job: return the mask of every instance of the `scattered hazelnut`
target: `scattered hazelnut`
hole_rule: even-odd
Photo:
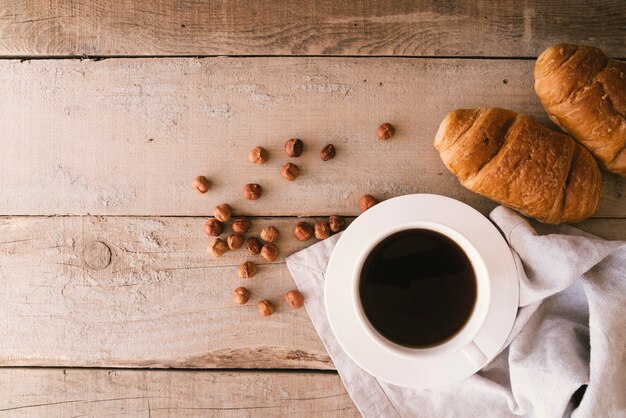
[[[208,244],[207,250],[212,256],[216,258],[222,256],[228,249],[227,244],[222,240],[218,238],[212,242]]]
[[[215,218],[210,218],[212,219],[207,220],[205,224],[204,225],[204,232],[209,236],[216,236],[214,237],[220,236],[223,230],[223,224]]]
[[[283,165],[280,171],[281,176],[285,179],[289,181],[291,181],[295,180],[298,175],[300,170],[298,166],[292,163],[285,163],[287,164]]]
[[[285,298],[286,300],[292,308],[300,308],[304,303],[304,298],[302,294],[298,291],[296,290],[291,290],[285,294]]]
[[[244,287],[237,287],[232,293],[232,298],[235,303],[239,304],[243,304],[247,303],[250,297],[250,293],[249,290]]]
[[[232,214],[232,209],[230,205],[226,203],[224,203],[215,207],[214,212],[214,216],[218,221],[222,222],[226,222],[231,218]]]
[[[361,212],[364,212],[369,209],[375,205],[380,202],[377,199],[372,196],[368,194],[362,196],[359,200],[359,207]]]
[[[294,236],[300,241],[306,241],[310,239],[313,235],[314,230],[313,229],[313,228],[309,223],[305,222],[299,222],[296,226],[294,230]]]
[[[268,226],[263,228],[260,234],[262,240],[266,241],[267,242],[273,242],[277,239],[279,235],[279,231],[273,226]]]
[[[226,241],[229,249],[232,250],[236,250],[240,248],[243,244],[243,236],[238,234],[232,234],[228,236]]]
[[[273,304],[270,301],[266,300],[261,300],[257,305],[259,312],[261,316],[266,317],[271,315],[275,313],[275,308]]]
[[[395,133],[395,128],[390,124],[388,123],[384,123],[378,127],[377,134],[378,139],[382,140],[386,140],[392,137]]]
[[[303,150],[303,142],[301,139],[297,139],[293,138],[295,139],[289,139],[285,144],[284,149],[287,156],[292,157],[298,157],[302,154]]]
[[[249,161],[252,163],[259,164],[263,164],[266,162],[268,158],[268,154],[267,150],[262,147],[258,146],[257,146],[250,151],[249,156]]]
[[[333,215],[329,217],[329,223],[331,231],[335,233],[339,232],[344,229],[345,225],[345,221],[342,217],[334,215]]]
[[[270,262],[274,261],[277,258],[278,254],[278,249],[275,244],[270,243],[268,243],[264,245],[263,246],[260,253],[262,257],[266,260]]]
[[[195,189],[197,193],[202,194],[206,193],[210,187],[210,183],[208,179],[204,176],[197,176],[194,180],[192,184],[193,188]]]
[[[246,199],[251,200],[256,200],[261,196],[262,192],[262,187],[258,184],[246,184],[243,189],[243,195]]]
[[[246,242],[246,245],[249,252],[253,255],[258,255],[261,251],[262,245],[260,241],[255,237],[249,237]]]
[[[249,261],[246,261],[240,265],[238,269],[238,274],[240,278],[251,278],[255,276],[257,272],[257,270],[256,266],[253,262]]]
[[[315,237],[320,240],[326,239],[330,236],[331,232],[328,222],[324,221],[318,221],[315,225],[314,229]]]
[[[323,161],[327,161],[333,159],[337,153],[333,144],[328,144],[324,146],[320,152],[320,157]]]
[[[249,219],[243,216],[242,216],[235,218],[232,223],[232,228],[233,232],[240,234],[248,231],[251,225],[251,223]]]

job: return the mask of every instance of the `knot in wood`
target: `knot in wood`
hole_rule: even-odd
[[[84,247],[83,254],[83,260],[88,267],[95,270],[101,270],[107,267],[111,262],[112,254],[109,246],[104,243],[100,241],[93,241]]]

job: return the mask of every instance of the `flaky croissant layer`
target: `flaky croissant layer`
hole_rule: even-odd
[[[608,58],[600,49],[584,45],[558,44],[547,49],[538,57],[534,71],[536,93],[551,119],[566,132],[570,134],[584,146],[591,151],[608,170],[626,178],[626,63]]]
[[[545,223],[555,224],[581,221],[591,216],[598,207],[601,195],[602,179],[596,162],[588,151],[566,134],[554,131],[540,124],[529,117],[509,110],[497,108],[461,109],[450,112],[442,122],[436,135],[434,144],[447,168],[457,176],[464,187]]]

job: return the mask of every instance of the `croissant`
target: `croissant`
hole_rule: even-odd
[[[593,153],[607,169],[626,178],[626,63],[610,59],[599,49],[582,45],[558,44],[547,49],[539,57],[534,68],[535,84],[535,91],[551,119],[565,131],[570,134]]]
[[[591,216],[598,207],[601,195],[602,178],[595,159],[587,150],[567,135],[547,128],[527,116],[509,110],[496,108],[477,109],[461,109],[450,112],[442,122],[433,143],[446,167],[457,176],[463,186],[475,192],[514,209],[541,222],[553,224],[581,221]]]

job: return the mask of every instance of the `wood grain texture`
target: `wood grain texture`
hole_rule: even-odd
[[[14,1],[0,3],[0,54],[8,56],[153,55],[320,55],[487,56],[536,56],[549,45],[560,42],[587,43],[603,48],[611,55],[622,57],[626,56],[626,4],[619,0],[605,0],[590,2],[563,0],[546,2],[540,0],[514,1],[488,0],[477,2],[395,0],[391,1],[332,1],[279,0],[256,2],[245,1],[113,0],[49,0],[44,3],[37,1]]]
[[[290,233],[298,218],[253,219],[252,235],[257,235],[262,227],[273,223],[282,234],[278,242],[280,256],[274,263],[265,263],[258,257],[250,257],[244,249],[227,253],[219,259],[210,258],[204,250],[208,239],[202,232],[203,218],[51,217],[2,217],[0,223],[0,366],[60,366],[218,368],[297,368],[330,369],[334,367],[312,325],[305,309],[291,310],[281,296],[295,286],[284,262],[285,256],[314,242],[297,242]],[[579,225],[585,230],[610,239],[624,239],[626,219],[594,219]],[[235,268],[246,259],[259,262],[258,276],[247,280],[239,279]],[[262,298],[269,298],[276,303],[279,312],[268,318],[259,317],[254,303]],[[252,291],[252,299],[247,305],[237,306],[231,301],[230,292],[242,284]]]
[[[593,234],[605,239],[614,240],[626,240],[626,220],[622,219],[591,219],[575,224],[573,226],[582,230]]]
[[[274,372],[164,371],[69,369],[16,369],[0,369],[0,417],[9,418],[110,416],[121,417],[175,417],[179,418],[206,417],[310,416],[321,417],[360,417],[337,374]]]
[[[202,231],[203,218],[41,217],[21,217],[0,219],[0,330],[0,365],[215,368],[300,368],[329,369],[333,366],[304,309],[292,310],[282,296],[295,285],[284,263],[285,256],[310,244],[296,241],[291,232],[297,221],[293,219],[254,220],[251,233],[257,236],[263,226],[273,224],[284,234],[279,240],[280,258],[269,264],[258,256],[250,256],[245,248],[227,253],[215,260],[206,253],[207,238]],[[239,279],[236,268],[246,259],[258,263],[258,273],[253,279]],[[231,298],[232,289],[244,285],[252,292],[251,301],[242,306],[236,305]],[[274,302],[278,312],[268,319],[257,314],[256,302],[265,298]]]
[[[288,58],[209,58],[201,59],[154,59],[0,61],[0,123],[3,127],[0,148],[0,215],[100,214],[105,215],[205,215],[221,202],[231,202],[240,213],[267,216],[357,214],[357,199],[366,192],[382,198],[417,192],[439,193],[459,199],[486,213],[495,204],[464,189],[442,163],[432,144],[438,125],[448,111],[461,107],[498,106],[529,114],[546,123],[546,116],[533,91],[532,62],[511,60]],[[625,180],[606,174],[603,200],[596,217],[626,217]],[[294,161],[303,169],[297,181],[287,182],[279,176],[279,167],[289,160],[281,150],[286,139],[296,136],[305,140],[305,153]],[[247,152],[259,144],[270,150],[270,159],[264,167],[248,163]],[[198,174],[207,175],[214,183],[208,194],[199,197],[191,191],[190,182]],[[242,186],[253,181],[264,186],[264,196],[253,202],[242,199]],[[375,140],[376,127],[386,121],[396,125],[396,136],[386,142]],[[326,163],[319,159],[319,150],[330,141],[337,146],[337,158]]]

